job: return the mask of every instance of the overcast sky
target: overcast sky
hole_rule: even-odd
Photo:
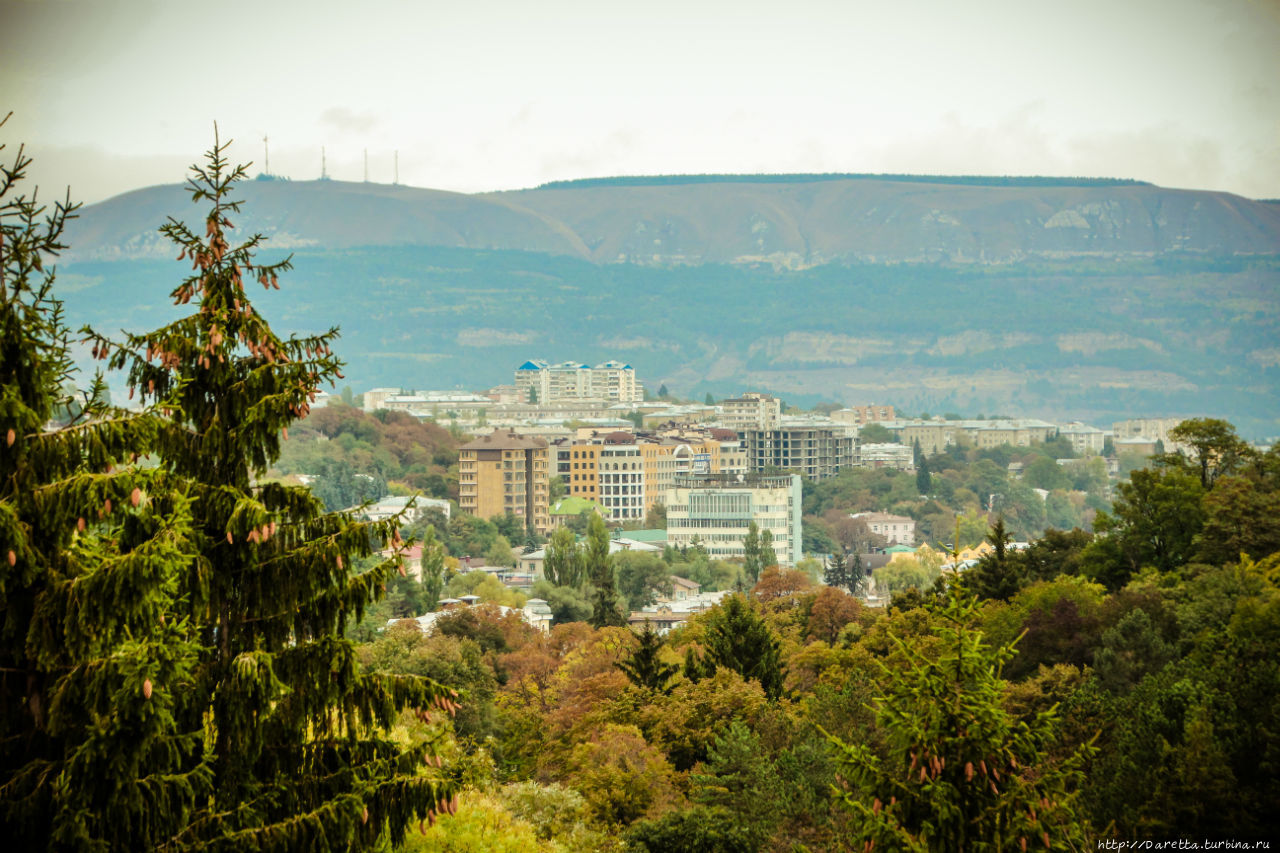
[[[361,181],[366,148],[370,181],[391,182],[397,149],[401,183],[470,192],[531,186],[549,180],[620,174],[828,171],[1135,177],[1167,186],[1226,190],[1257,198],[1280,198],[1280,0],[794,0],[769,2],[490,0],[330,2],[326,0],[220,0],[0,0],[0,111],[15,110],[0,140],[26,143],[38,162],[33,173],[46,191],[71,185],[74,197],[91,202],[140,186],[176,181],[212,140],[212,122],[237,141],[234,156],[263,165],[263,135],[270,136],[270,171],[303,180],[319,176],[323,145],[333,178]]]

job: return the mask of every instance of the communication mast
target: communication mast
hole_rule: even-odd
[[[263,139],[264,147],[264,174],[270,174],[269,161],[269,155],[268,136],[264,135]]]
[[[322,145],[322,167],[320,180],[329,180],[327,173],[327,160],[325,147]]]

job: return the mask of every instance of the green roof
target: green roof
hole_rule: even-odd
[[[548,510],[551,515],[564,515],[575,516],[590,509],[605,515],[606,509],[597,502],[577,496],[569,496],[561,499]]]
[[[916,549],[912,547],[904,545],[895,545],[885,549],[885,553],[915,553]]]
[[[668,537],[667,530],[663,529],[642,529],[640,530],[626,530],[619,532],[621,537],[635,541],[647,543],[656,543],[665,542]]]

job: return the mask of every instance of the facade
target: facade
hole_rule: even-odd
[[[1024,447],[1049,440],[1057,433],[1058,427],[1051,423],[1034,419],[1000,420],[946,420],[940,417],[928,420],[901,420],[882,422],[882,426],[894,433],[900,443],[911,447],[918,441],[925,456],[937,453],[963,440],[977,448],[994,448],[1005,444]]]
[[[863,513],[851,514],[851,518],[864,521],[870,531],[885,538],[890,545],[915,546],[915,520],[908,517],[876,512],[865,512]]]
[[[640,446],[633,438],[627,443],[605,443],[598,448],[598,501],[605,506],[610,520],[619,521],[643,519],[646,512],[643,459]]]
[[[1167,452],[1191,449],[1169,439],[1169,431],[1181,424],[1184,419],[1179,416],[1169,418],[1154,418],[1132,419],[1113,423],[1112,437],[1119,451],[1121,442],[1131,439],[1147,439],[1154,447],[1155,441],[1160,441]]]
[[[835,425],[789,424],[783,423],[772,429],[750,429],[743,432],[749,468],[754,472],[762,472],[773,469],[797,472],[813,480],[834,476],[844,467],[852,467],[855,461],[855,440],[849,429]]]
[[[684,548],[700,544],[713,559],[744,559],[744,543],[750,522],[755,521],[760,531],[769,530],[773,537],[773,546],[781,566],[794,566],[802,557],[801,496],[801,479],[799,475],[765,476],[750,474],[745,476],[679,477],[666,493],[668,540],[673,547]]]
[[[551,365],[544,361],[530,360],[515,370],[515,387],[522,400],[539,404],[576,400],[598,400],[610,403],[637,403],[643,401],[643,388],[635,381],[635,372],[631,365],[615,361],[607,361],[594,367],[580,362],[567,362]]]
[[[1102,451],[1108,434],[1104,430],[1076,421],[1066,424],[1059,425],[1058,435],[1070,441],[1074,452],[1080,456],[1099,455]]]
[[[641,519],[662,499],[677,476],[746,472],[745,452],[737,440],[718,441],[714,434],[733,435],[729,431],[685,430],[675,429],[661,435],[590,431],[579,440],[558,442],[552,448],[554,473],[563,478],[569,495],[596,501],[605,507],[607,519],[614,522]]]
[[[459,506],[463,512],[485,518],[510,512],[521,518],[544,536],[550,528],[548,512],[549,494],[549,468],[547,444],[543,439],[521,436],[511,431],[496,431],[462,446],[459,453]]]
[[[722,412],[718,422],[724,427],[741,433],[747,430],[767,430],[776,428],[781,420],[781,401],[769,395],[751,392],[736,398],[724,399],[721,404]]]

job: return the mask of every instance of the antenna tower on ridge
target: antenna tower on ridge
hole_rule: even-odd
[[[325,147],[322,145],[322,167],[320,179],[323,180],[328,180],[327,169],[327,160]]]
[[[264,174],[270,174],[269,163],[269,155],[268,136],[264,135],[263,139],[264,145]]]

